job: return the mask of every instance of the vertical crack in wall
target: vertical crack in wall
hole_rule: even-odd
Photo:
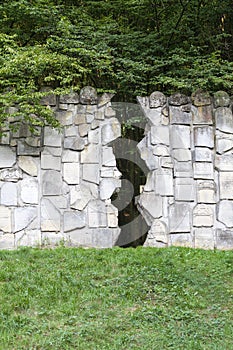
[[[135,202],[135,197],[139,195],[141,186],[145,184],[146,177],[148,170],[145,164],[142,160],[137,150],[137,144],[143,136],[144,132],[145,119],[138,105],[137,104],[122,102],[115,102],[113,106],[117,113],[117,117],[121,124],[122,130],[122,137],[113,142],[114,155],[116,155],[118,167],[122,174],[120,191],[112,197],[114,205],[119,209],[119,225],[121,228],[121,233],[117,241],[117,245],[124,247],[141,245],[143,244],[147,233],[148,227],[145,221],[137,209]]]

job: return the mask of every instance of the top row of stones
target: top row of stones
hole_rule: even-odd
[[[68,94],[59,96],[59,102],[62,104],[80,104],[78,103],[85,105],[96,105],[100,106],[104,105],[110,101],[113,96],[113,94],[109,93],[104,93],[102,96],[98,97],[96,89],[90,86],[85,86],[87,87],[82,88],[79,94],[76,92],[72,92]],[[40,91],[48,94],[42,98],[41,103],[43,105],[48,105],[55,106],[57,102],[56,96],[53,94],[50,88],[45,87]]]
[[[215,93],[212,98],[209,93],[201,90],[198,90],[192,94],[191,97],[178,93],[171,95],[168,99],[169,105],[179,106],[186,105],[191,103],[195,106],[199,107],[200,106],[205,106],[210,105],[213,103],[215,108],[220,107],[228,107],[231,103],[231,98],[227,93],[223,91],[219,91]],[[162,93],[158,91],[154,91],[149,97],[149,108],[156,108],[164,106],[167,102],[167,97]]]

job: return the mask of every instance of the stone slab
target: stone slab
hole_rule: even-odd
[[[194,145],[197,146],[202,147],[206,147],[213,148],[214,146],[214,136],[213,127],[209,126],[203,126],[201,127],[194,127]]]
[[[41,230],[47,232],[60,232],[61,226],[61,214],[60,212],[49,199],[43,198],[41,202]]]
[[[215,181],[202,180],[198,180],[197,183],[197,202],[200,203],[207,203],[212,204],[216,203],[216,186],[214,182]]]
[[[35,178],[31,178],[30,177],[23,179],[20,183],[20,196],[23,203],[30,204],[38,204],[39,198],[39,189],[38,180]]]
[[[38,174],[38,163],[35,157],[27,156],[19,156],[18,160],[18,164],[19,166],[23,171],[31,176],[35,176],[35,178]]]
[[[197,204],[194,209],[193,212],[193,226],[198,227],[212,227],[214,224],[214,210],[212,206],[211,205],[203,204]]]
[[[33,221],[38,215],[38,211],[36,207],[19,207],[14,209],[13,221],[14,223],[14,232],[18,232],[28,228],[30,227],[30,225]]]
[[[67,232],[82,228],[86,226],[86,216],[85,212],[75,211],[67,211],[65,212],[64,213],[64,232]]]
[[[169,135],[169,127],[167,126],[152,126],[151,129],[150,133],[151,143],[153,145],[161,144],[165,145],[169,145],[170,144]]]
[[[80,167],[79,163],[64,163],[63,166],[63,178],[66,183],[70,185],[73,184],[79,184],[80,180]]]
[[[8,182],[2,185],[0,193],[0,204],[6,206],[17,206],[18,200],[18,187],[16,183]]]
[[[220,107],[216,109],[215,113],[215,117],[216,129],[217,129],[223,132],[229,133],[233,133],[233,116],[232,111],[230,108],[226,107]]]
[[[178,201],[194,201],[196,197],[195,184],[194,180],[191,178],[175,178],[175,200]]]
[[[219,175],[219,181],[220,195],[220,199],[233,199],[233,172],[220,172]]]
[[[229,250],[233,249],[233,231],[231,230],[227,230],[217,229],[216,232],[216,248],[218,249]]]
[[[233,170],[233,154],[231,153],[229,154],[216,155],[215,160],[215,167],[220,171],[225,171],[232,172]]]
[[[207,249],[211,249],[211,250],[215,248],[215,243],[214,230],[211,228],[206,227],[204,228],[195,228],[194,233],[194,248]]]
[[[204,147],[195,147],[194,156],[194,160],[197,162],[213,162],[214,156],[213,151],[211,149]]]
[[[191,222],[191,208],[192,208],[189,203],[176,202],[170,206],[169,209],[170,230],[171,233],[173,233],[190,232]]]
[[[219,202],[217,214],[218,220],[224,224],[229,228],[233,228],[233,201],[231,200],[223,200]]]
[[[171,147],[174,149],[189,149],[191,145],[190,140],[190,128],[189,126],[177,125],[172,125],[170,131],[171,143]]]
[[[6,168],[11,167],[15,164],[16,160],[16,155],[14,151],[8,146],[0,146],[0,168]]]
[[[11,233],[12,229],[11,218],[11,212],[10,208],[8,208],[4,206],[0,206],[0,231],[2,231],[6,233]]]
[[[213,165],[212,163],[196,162],[194,164],[193,162],[194,175],[194,179],[214,179],[214,172]]]

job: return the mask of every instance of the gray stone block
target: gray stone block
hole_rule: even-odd
[[[167,98],[166,97],[164,94],[158,91],[156,91],[152,93],[149,97],[149,107],[152,108],[156,108],[164,106],[166,103]]]
[[[182,149],[186,149],[190,148],[190,128],[189,126],[177,125],[172,125],[170,131],[171,143],[171,147],[174,149],[180,148]]]
[[[17,206],[18,200],[17,191],[18,193],[18,188],[17,184],[10,182],[6,183],[4,183],[1,188],[0,195],[0,204],[6,206]]]
[[[94,228],[103,227],[107,227],[107,209],[105,203],[100,200],[93,200],[88,203],[88,221],[89,227]]]
[[[121,126],[118,120],[119,119],[113,118],[109,119],[108,118],[108,123],[107,123],[102,126],[101,133],[102,143],[103,145],[107,145],[107,144],[121,136]]]
[[[92,183],[99,184],[100,178],[100,169],[99,164],[83,164],[83,177],[82,175],[83,180],[87,181]]]
[[[23,179],[20,183],[20,196],[23,203],[30,204],[38,204],[39,196],[39,192],[38,181],[37,179],[28,177],[28,178]]]
[[[233,155],[231,152],[230,154],[226,154],[219,156],[218,154],[215,158],[215,167],[220,171],[233,171]]]
[[[232,111],[230,108],[226,107],[220,107],[216,109],[215,113],[215,117],[216,129],[217,129],[223,132],[229,133],[233,133],[233,116]]]
[[[186,203],[176,202],[170,206],[169,210],[170,232],[175,233],[175,232],[179,233],[184,232],[190,232],[191,227],[191,208],[192,208],[189,203]]]
[[[209,126],[203,126],[201,127],[194,127],[194,145],[197,146],[202,147],[206,147],[213,148],[214,146],[214,138],[213,127]]]
[[[196,162],[194,164],[193,162],[194,175],[194,179],[214,179],[214,174],[213,165],[212,163]]]
[[[11,182],[18,182],[21,178],[22,180],[23,175],[21,169],[8,168],[10,169],[6,169],[0,170],[0,181]]]
[[[219,175],[219,183],[220,195],[220,199],[233,199],[233,172],[220,172]]]
[[[97,94],[96,90],[93,87],[87,86],[83,88],[82,88],[80,92],[80,103],[85,105],[92,104],[90,105],[97,104]]]
[[[57,147],[61,147],[62,137],[61,133],[56,129],[52,129],[51,127],[45,127],[44,130],[44,145],[47,146]]]
[[[90,189],[89,187],[83,184],[76,186],[72,186],[70,192],[70,204],[71,208],[79,210],[84,210],[90,200],[94,199]]]
[[[191,178],[175,178],[175,200],[178,201],[194,201],[196,197],[195,184],[194,180]]]
[[[169,106],[169,110],[170,122],[172,124],[177,124],[190,125],[192,121],[192,115],[190,111],[189,112],[183,111],[181,107],[171,106]]]
[[[28,156],[19,156],[18,160],[18,164],[19,166],[23,171],[31,176],[35,176],[35,178],[38,174],[38,161],[34,157]]]
[[[217,229],[216,232],[216,248],[218,249],[229,250],[233,249],[233,231],[231,230],[227,230]]]
[[[0,206],[0,231],[3,231],[5,233],[10,233],[12,232],[11,215],[11,209],[4,206]],[[1,235],[0,237],[1,239]]]
[[[43,198],[41,202],[41,230],[47,232],[59,232],[61,228],[61,214],[60,212],[49,199]]]
[[[14,209],[13,222],[14,222],[13,227],[14,227],[13,232],[18,232],[30,227],[30,225],[33,221],[38,215],[38,209],[35,207],[19,207]]]
[[[192,107],[191,109],[192,113],[193,124],[205,124],[212,125],[213,123],[213,109],[211,105],[207,105],[209,106],[201,106],[197,107],[193,106]]]
[[[169,137],[169,127],[167,126],[157,126],[159,127],[152,126],[151,129],[150,133],[151,143],[153,145],[161,144],[165,145],[169,145],[170,144]]]
[[[60,171],[61,169],[61,158],[59,157],[55,157],[55,156],[42,153],[41,156],[41,169],[48,169]]]
[[[73,136],[75,137],[66,137],[64,141],[64,147],[65,149],[69,149],[73,150],[80,151],[84,149],[86,143],[84,139],[78,136]]]
[[[74,211],[67,211],[65,212],[64,213],[64,232],[67,232],[82,228],[86,226],[86,215],[84,212]]]
[[[15,245],[15,238],[14,234],[2,234],[4,235],[0,235],[0,249],[4,249],[9,250],[14,249]],[[1,221],[1,217],[0,219]]]
[[[233,214],[232,216],[233,210],[233,201],[231,200],[223,200],[219,202],[217,214],[218,220],[224,224],[229,228],[233,228]]]
[[[170,244],[168,244],[172,246],[183,247],[191,247],[191,249],[194,245],[194,241],[193,237],[191,233],[184,233],[180,234],[179,233],[175,234],[171,234],[169,238],[170,238]]]
[[[219,92],[214,93],[214,106],[215,108],[220,107],[228,107],[230,104],[230,98],[228,94],[226,92],[222,91],[217,91]]]
[[[197,183],[197,202],[200,203],[209,203],[209,204],[217,202],[216,201],[216,190],[214,181],[202,180],[198,180]]]
[[[172,169],[163,169],[165,170],[156,171],[155,174],[155,193],[160,195],[163,196],[172,196],[174,195],[173,184],[173,178]]]
[[[101,147],[100,145],[90,144],[86,146],[85,146],[84,150],[81,153],[81,161],[82,165],[84,163],[90,164],[89,163],[95,164],[95,163],[99,164],[101,160]]]
[[[17,155],[22,156],[39,156],[41,151],[40,147],[35,147],[29,146],[26,142],[22,140],[18,140],[17,143]]]
[[[16,160],[16,155],[14,151],[8,146],[0,146],[0,168],[6,168],[11,167],[15,164]]]
[[[214,249],[215,247],[215,242],[214,231],[212,228],[208,228],[206,227],[204,228],[195,228],[194,233],[194,248],[207,249]]]
[[[63,185],[62,176],[60,172],[53,170],[48,170],[43,174],[42,181],[42,191],[43,195],[61,195],[62,193],[62,187]]]
[[[78,163],[64,163],[63,166],[63,178],[66,183],[70,185],[71,184],[79,184],[80,180],[80,164]]]
[[[195,147],[194,156],[194,160],[197,162],[213,162],[213,160],[214,156],[213,151],[208,148],[204,147]]]
[[[205,204],[197,204],[194,209],[193,212],[193,226],[198,227],[210,227],[214,225],[214,211],[212,206]]]

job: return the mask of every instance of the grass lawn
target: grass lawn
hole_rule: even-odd
[[[61,247],[53,250],[23,249],[15,251],[0,251],[0,349],[6,350],[11,349],[54,349],[102,350],[143,349],[152,350],[159,349],[190,349],[233,350],[233,251],[207,251],[178,248],[159,249],[151,248],[108,249],[104,250],[65,248]]]

